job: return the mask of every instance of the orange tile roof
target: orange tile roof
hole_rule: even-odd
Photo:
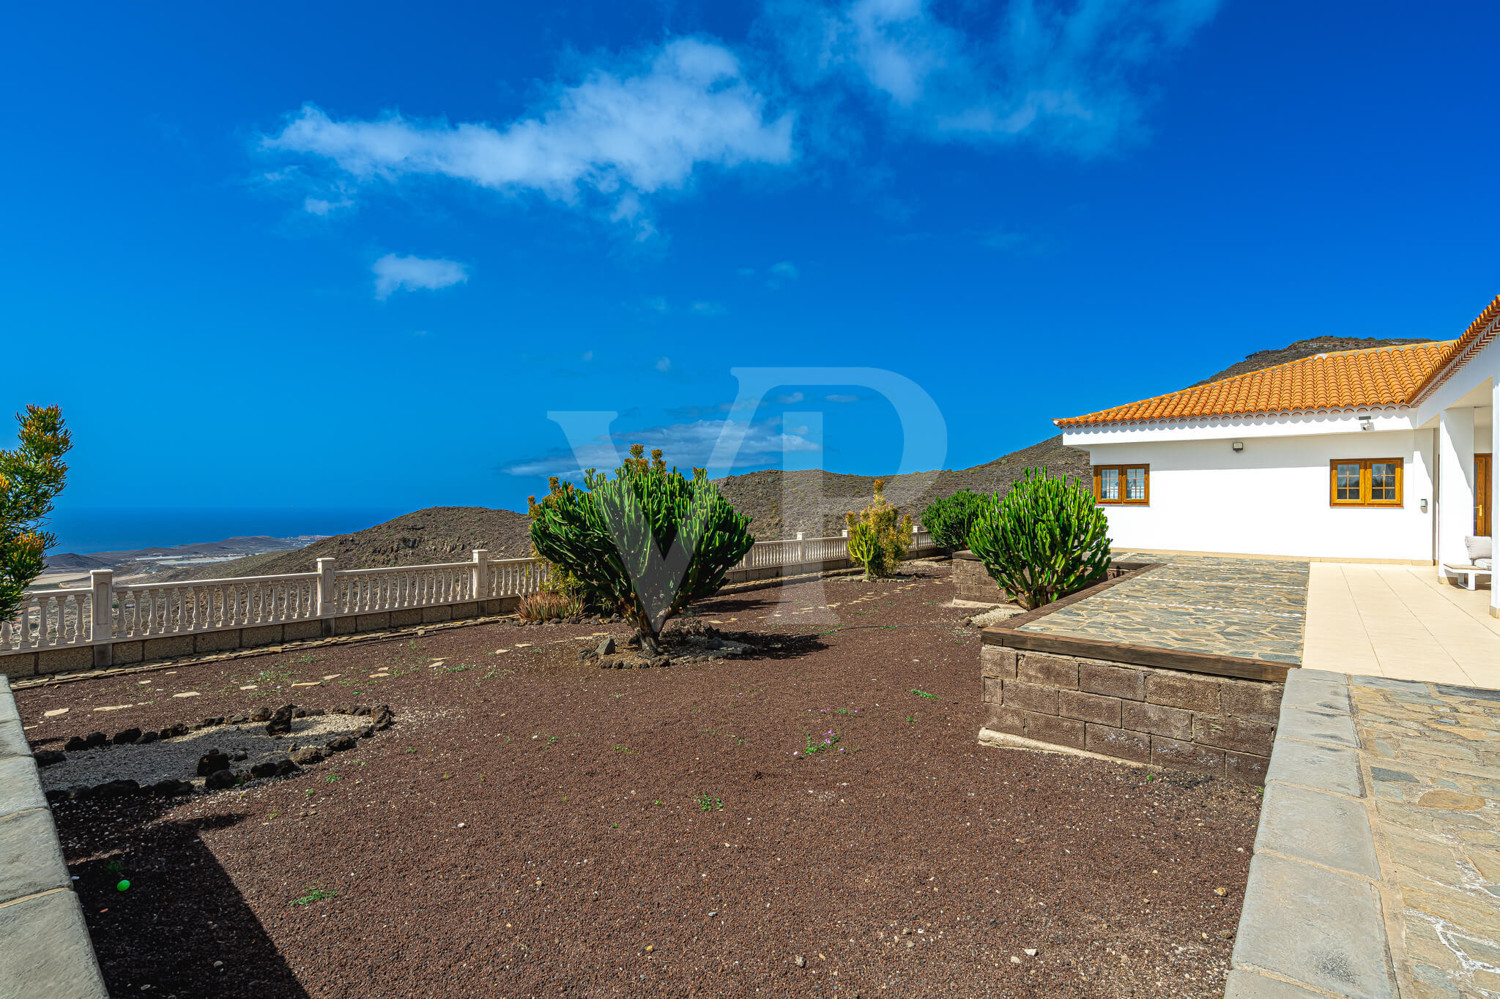
[[[1325,353],[1086,415],[1055,420],[1063,428],[1118,423],[1406,405],[1446,363],[1465,349],[1465,341],[1476,335],[1472,326],[1465,339]],[[1485,312],[1500,315],[1500,298]]]
[[[1494,338],[1500,325],[1500,296],[1497,296],[1471,324],[1460,339],[1450,342],[1449,350],[1413,393],[1413,401],[1418,400],[1427,394]],[[1459,358],[1457,365],[1449,363]]]

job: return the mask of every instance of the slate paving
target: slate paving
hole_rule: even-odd
[[[1123,554],[1116,561],[1162,561],[1156,568],[1020,627],[1024,631],[1116,642],[1123,644],[1226,655],[1298,666],[1301,662],[1308,579],[1308,563],[1299,561]]]
[[[1372,820],[1383,855],[1382,866],[1387,892],[1400,894],[1397,916],[1401,927],[1397,966],[1404,994],[1426,999],[1500,994],[1500,691],[1354,676],[1350,684],[1355,722],[1372,789]]]
[[[1229,999],[1288,999],[1317,996],[1422,999],[1500,995],[1500,691],[1299,669],[1288,675],[1227,993]]]

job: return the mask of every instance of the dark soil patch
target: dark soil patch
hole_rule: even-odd
[[[403,641],[223,662],[20,691],[17,697],[34,742],[44,746],[91,727],[92,706],[132,704],[108,714],[112,727],[160,727],[184,716],[181,692],[196,691],[194,714],[225,714],[289,700],[321,708],[352,701],[391,703],[400,723],[337,758],[337,782],[323,766],[285,780],[187,799],[60,803],[54,812],[112,994],[245,997],[849,995],[1061,997],[1221,997],[1259,806],[1254,788],[1088,760],[979,747],[978,639],[953,608],[945,568],[926,566],[915,579],[866,584],[813,582],[707,602],[697,616],[728,632],[808,636],[819,646],[785,658],[776,650],[651,670],[601,670],[575,654],[600,631],[625,639],[625,626],[474,626]],[[839,742],[808,759],[791,755],[830,728]]]

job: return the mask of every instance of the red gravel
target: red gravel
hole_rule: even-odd
[[[782,646],[751,657],[644,670],[602,670],[575,657],[593,626],[475,626],[382,643],[210,663],[18,691],[34,745],[58,747],[69,735],[163,725],[293,700],[300,704],[391,703],[397,726],[293,778],[183,800],[59,803],[55,813],[108,984],[114,995],[249,997],[836,995],[969,996],[1221,996],[1259,805],[1254,788],[1083,759],[981,747],[977,634],[960,626],[944,567],[918,564],[915,578],[874,584],[837,580],[716,597],[698,613]],[[318,688],[237,690],[261,670],[276,671],[281,685],[343,673]],[[800,759],[792,753],[831,727],[840,737],[835,750]],[[820,587],[837,609],[796,614],[821,602]],[[293,905],[316,887],[333,897]],[[367,680],[379,666],[394,667],[392,679]],[[141,702],[107,714],[89,708]]]

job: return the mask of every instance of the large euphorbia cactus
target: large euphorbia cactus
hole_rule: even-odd
[[[1111,562],[1107,518],[1090,491],[1075,479],[1050,478],[1044,469],[1029,469],[1004,497],[990,496],[969,531],[969,548],[982,560],[992,578],[1024,607],[1034,609],[1105,578]]]
[[[658,449],[647,462],[642,445],[634,445],[613,478],[588,468],[583,489],[552,479],[550,495],[530,503],[532,543],[540,556],[564,568],[576,578],[588,604],[618,612],[638,626],[644,651],[657,652],[657,639],[667,621],[694,600],[714,594],[723,584],[726,572],[744,556],[755,540],[748,530],[750,518],[736,511],[701,469],[694,469],[691,479],[665,466]]]

